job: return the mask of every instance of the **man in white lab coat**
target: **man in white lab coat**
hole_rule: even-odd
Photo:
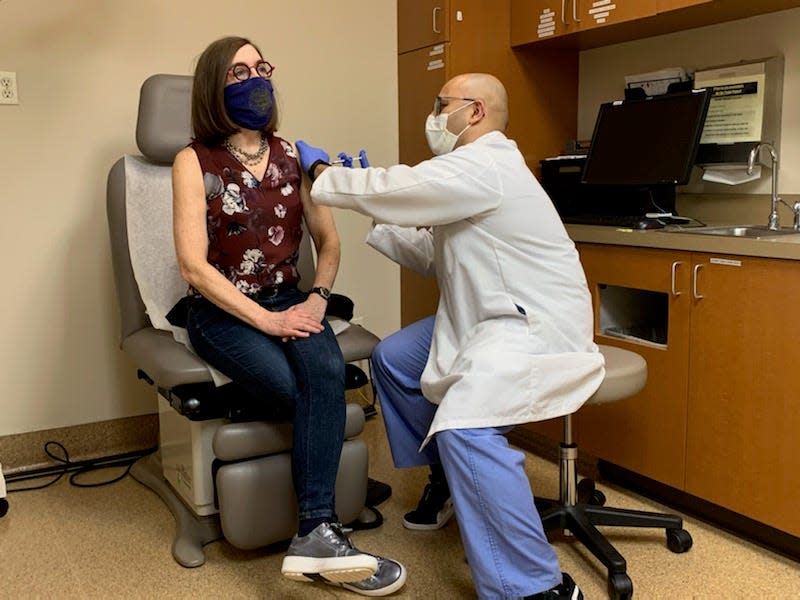
[[[526,165],[515,143],[503,135],[508,121],[507,95],[501,82],[489,74],[459,75],[445,84],[426,123],[426,134],[435,158],[413,166],[357,169],[327,168],[327,154],[298,140],[301,164],[314,181],[311,199],[321,204],[355,210],[375,219],[368,243],[402,265],[437,278],[441,298],[435,316],[405,328],[382,342],[376,352],[374,373],[395,464],[400,467],[439,463],[444,471],[478,595],[482,598],[583,598],[570,575],[561,574],[557,558],[544,533],[524,469],[524,454],[510,447],[503,434],[517,424],[543,420],[573,412],[593,394],[604,377],[603,359],[593,341],[591,301],[578,255],[548,197]],[[413,527],[413,512],[406,517]]]

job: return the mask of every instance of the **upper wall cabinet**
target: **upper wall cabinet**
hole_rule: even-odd
[[[511,44],[517,45],[587,30],[594,28],[651,16],[657,13],[657,0],[511,0]],[[676,3],[681,0],[671,0]]]
[[[449,40],[448,0],[398,0],[398,54],[441,43]]]
[[[657,13],[663,13],[671,10],[689,7],[708,3],[714,0],[657,0]]]
[[[772,12],[800,7],[800,0],[510,0],[511,17],[510,30],[511,45],[516,47],[533,43],[549,47],[582,50],[734,20]]]

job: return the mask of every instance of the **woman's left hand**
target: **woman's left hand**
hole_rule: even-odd
[[[313,316],[320,322],[324,319],[328,302],[321,296],[315,293],[311,293],[306,301],[301,304],[301,305],[307,312]]]

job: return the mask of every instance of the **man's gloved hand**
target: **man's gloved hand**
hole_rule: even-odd
[[[302,140],[297,140],[295,145],[298,151],[301,167],[309,176],[312,182],[315,180],[314,170],[321,164],[330,166],[330,158],[328,154],[320,148],[315,147],[308,144]]]
[[[353,168],[353,157],[348,155],[344,152],[340,152],[337,156],[342,166],[348,168]]]

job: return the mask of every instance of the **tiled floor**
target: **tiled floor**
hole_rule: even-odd
[[[123,482],[99,488],[83,489],[61,482],[45,490],[10,495],[10,513],[0,520],[0,598],[257,598],[274,599],[357,598],[353,594],[321,584],[301,584],[282,579],[280,572],[282,547],[243,552],[221,541],[207,546],[207,563],[197,569],[184,569],[172,560],[170,549],[174,527],[172,516],[156,495],[128,477]],[[800,565],[689,518],[685,526],[693,534],[694,546],[689,553],[677,555],[667,551],[662,532],[615,531],[611,539],[627,560],[637,599],[732,598],[800,598]],[[422,470],[394,470],[391,463],[380,418],[368,421],[365,435],[370,448],[371,476],[393,485],[394,495],[380,507],[386,519],[381,529],[354,533],[353,540],[362,549],[396,558],[405,564],[409,572],[407,586],[395,596],[412,599],[463,599],[476,598],[455,522],[436,532],[413,532],[402,529],[401,515],[415,505],[427,476]],[[572,574],[589,600],[607,598],[603,568],[577,544],[561,540],[555,543],[564,569]],[[552,464],[530,455],[527,467],[535,491],[546,496],[557,496],[557,468]],[[609,505],[654,510],[667,510],[636,495],[603,485]]]

